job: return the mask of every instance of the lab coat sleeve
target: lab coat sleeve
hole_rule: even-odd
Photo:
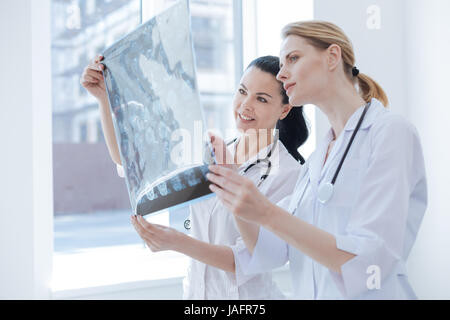
[[[415,186],[422,182],[425,176],[421,145],[415,128],[402,118],[392,116],[374,124],[369,135],[369,142],[371,147],[369,160],[362,173],[362,181],[359,194],[343,233],[336,235],[336,244],[338,249],[357,255],[342,265],[340,274],[330,270],[332,278],[345,298],[356,298],[367,291],[376,289],[369,282],[374,274],[379,271],[381,290],[383,286],[383,280],[390,276],[401,272],[402,261],[409,208],[410,204],[410,196]]]
[[[124,170],[123,166],[122,166],[118,164],[116,164],[116,166],[117,172],[119,177],[124,178],[125,176]]]
[[[231,248],[233,252],[235,264],[235,277],[237,286],[241,286],[242,285],[252,278],[255,277],[255,274],[248,274],[244,273],[243,266],[244,268],[246,267],[242,265],[242,261],[238,258],[243,255],[246,256],[248,252],[248,251],[242,238],[240,237],[236,240],[236,244],[231,246]]]
[[[252,255],[245,247],[235,252],[236,271],[238,269],[241,274],[247,276],[270,271],[275,268],[282,266],[288,261],[288,248],[287,243],[263,227],[260,227],[260,229],[257,242]]]
[[[288,247],[287,243],[273,233],[260,226],[257,242],[252,254],[245,246],[241,246],[234,250],[236,276],[241,278],[237,281],[246,281],[253,275],[269,271],[277,267],[282,266],[288,261]],[[288,159],[284,159],[283,164],[288,167],[278,171],[274,170],[272,178],[268,187],[264,192],[271,202],[275,203],[280,207],[287,210],[291,200],[294,188],[301,172],[302,167],[288,154]]]
[[[245,245],[237,250],[233,250],[235,256],[236,274],[238,277],[238,269],[241,279],[250,279],[246,277],[249,276],[269,271],[275,268],[282,266],[288,262],[288,246],[286,242],[273,233],[262,227],[260,228],[257,242],[252,255]],[[291,197],[286,197],[277,204],[283,208],[286,207]]]

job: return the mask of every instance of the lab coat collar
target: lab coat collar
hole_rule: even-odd
[[[339,155],[341,148],[345,147],[349,139],[348,135],[343,133],[354,131],[364,109],[365,105],[357,109],[352,115],[346,124],[343,131],[337,139],[324,166],[323,164],[329,144],[334,138],[334,132],[332,128],[330,128],[322,141],[318,146],[314,155],[314,159],[311,163],[310,179],[316,185],[319,183],[324,173],[335,158],[338,153]],[[384,112],[386,110],[380,101],[374,98],[372,98],[370,107],[367,112],[359,130],[363,130],[369,128],[373,123],[380,112]]]
[[[260,150],[257,154],[252,157],[239,166],[238,170],[239,172],[244,170],[250,165],[254,163],[259,159],[265,159],[272,148],[273,144],[273,142],[268,145]],[[239,140],[241,139],[237,137],[237,139],[233,145],[233,147],[231,151],[232,157],[234,158]],[[280,142],[281,141],[278,141],[278,146]],[[277,151],[275,150],[274,149],[273,153]]]
[[[273,143],[272,143],[267,146],[263,148],[255,155],[248,160],[239,167],[239,170],[244,170],[250,165],[254,163],[259,159],[261,160],[266,158],[271,149],[273,145]]]
[[[377,115],[381,110],[385,109],[381,102],[375,98],[371,98],[371,104],[360,127],[363,130],[369,128],[373,123]],[[356,127],[359,120],[365,107],[365,104],[356,110],[349,119],[344,127],[344,131],[353,131]]]
[[[325,136],[317,147],[315,152],[311,155],[310,159],[309,172],[310,179],[313,187],[317,187],[320,179],[321,173],[323,168],[323,164],[328,147],[329,143],[333,140],[334,137],[333,130],[330,128]],[[338,145],[336,144],[332,150],[332,154],[333,153]],[[329,156],[326,165],[330,162],[330,154]],[[337,144],[340,140],[342,139],[338,139]]]

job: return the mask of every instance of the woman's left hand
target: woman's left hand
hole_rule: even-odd
[[[183,241],[183,237],[186,235],[172,228],[147,222],[142,216],[138,215],[139,216],[132,216],[131,221],[134,227],[139,235],[145,242],[152,252],[156,252],[168,250],[176,250]]]
[[[210,173],[207,174],[207,178],[215,184],[210,184],[210,188],[230,211],[236,216],[246,221],[256,223],[260,225],[265,225],[267,219],[270,215],[271,209],[273,205],[257,188],[252,181],[240,175],[232,169],[219,165],[209,166]]]

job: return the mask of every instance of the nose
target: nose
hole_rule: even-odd
[[[250,95],[249,95],[242,101],[241,106],[244,110],[251,110],[253,109],[252,104],[253,106]]]
[[[284,66],[282,67],[281,67],[276,77],[277,80],[283,82],[287,80],[288,78],[288,74]]]

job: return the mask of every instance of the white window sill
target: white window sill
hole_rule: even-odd
[[[189,261],[187,257],[181,254],[171,251],[152,253],[148,248],[144,248],[143,244],[129,245],[87,249],[73,253],[54,253],[53,263],[52,299],[74,299],[92,296],[100,296],[114,292],[133,291],[151,288],[174,286],[181,286],[182,280],[185,276]],[[173,298],[181,298],[182,291],[173,293]],[[160,298],[171,298],[166,294]]]
[[[144,248],[143,244],[139,244],[87,249],[73,253],[55,253],[53,263],[52,298],[60,300],[65,299],[182,299],[182,282],[188,268],[189,258],[179,253],[171,251],[152,253],[148,248]],[[291,283],[288,264],[273,271],[274,280],[285,294],[289,297],[291,293]]]

